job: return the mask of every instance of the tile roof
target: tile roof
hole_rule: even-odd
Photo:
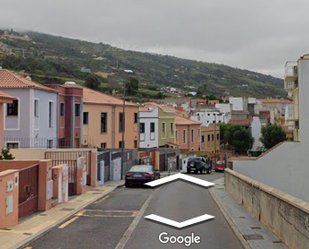
[[[83,95],[84,103],[95,104],[116,105],[123,105],[123,100],[110,96],[101,92],[100,92],[84,87],[83,90]],[[127,106],[131,106],[138,107],[138,105],[133,103],[127,102],[125,102],[126,107]]]
[[[47,91],[54,92],[58,92],[55,90],[40,84],[32,81],[12,71],[6,70],[7,69],[4,69],[0,70],[0,88],[34,88]]]
[[[283,99],[282,100],[280,99],[261,99],[260,101],[263,103],[284,103],[289,104],[287,103],[292,103],[292,101]]]
[[[15,100],[16,98],[8,94],[1,91],[0,92],[0,99],[2,99]]]
[[[248,111],[240,110],[232,110],[232,115],[234,114],[238,115],[236,114],[249,114],[249,112]]]
[[[253,119],[251,117],[250,119],[234,120],[231,119],[228,123],[228,124],[235,125],[246,126],[250,126],[252,122]]]
[[[177,115],[175,117],[175,121],[176,125],[201,125],[201,123],[185,118],[181,117]]]

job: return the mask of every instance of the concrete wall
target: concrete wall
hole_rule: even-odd
[[[248,177],[242,175],[229,169],[226,169],[225,174],[225,188],[232,196],[250,212],[262,223],[284,242],[289,248],[296,249],[305,249],[309,248],[309,228],[308,224],[309,216],[309,203],[303,201],[294,197],[263,184]]]

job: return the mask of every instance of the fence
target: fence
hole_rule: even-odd
[[[19,171],[19,209],[18,214],[19,218],[21,218],[33,213],[35,213],[38,209],[38,174],[39,170],[38,165],[34,165],[23,169]]]

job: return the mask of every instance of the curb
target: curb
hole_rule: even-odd
[[[50,226],[42,230],[36,234],[26,239],[14,246],[9,248],[10,249],[19,249],[26,246],[49,231],[58,226],[62,223],[70,218],[83,209],[89,205],[93,203],[98,200],[107,195],[116,189],[120,187],[124,186],[124,183],[123,185],[119,185],[114,187],[114,188],[107,192],[102,193],[102,195],[97,195],[99,196],[90,202],[86,203],[80,207],[76,209],[58,221]]]
[[[215,195],[212,189],[209,189],[209,192],[211,196],[215,202],[216,204],[219,208],[221,212],[227,221],[238,239],[244,248],[245,249],[251,249],[251,248],[248,243],[244,238],[243,236],[238,229],[232,220],[229,215],[219,201]]]

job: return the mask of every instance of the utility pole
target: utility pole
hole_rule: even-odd
[[[124,162],[124,140],[125,124],[125,101],[126,81],[125,79],[123,86],[123,106],[122,123],[122,146],[121,150],[122,148],[121,165],[121,180],[123,180],[123,176]]]

